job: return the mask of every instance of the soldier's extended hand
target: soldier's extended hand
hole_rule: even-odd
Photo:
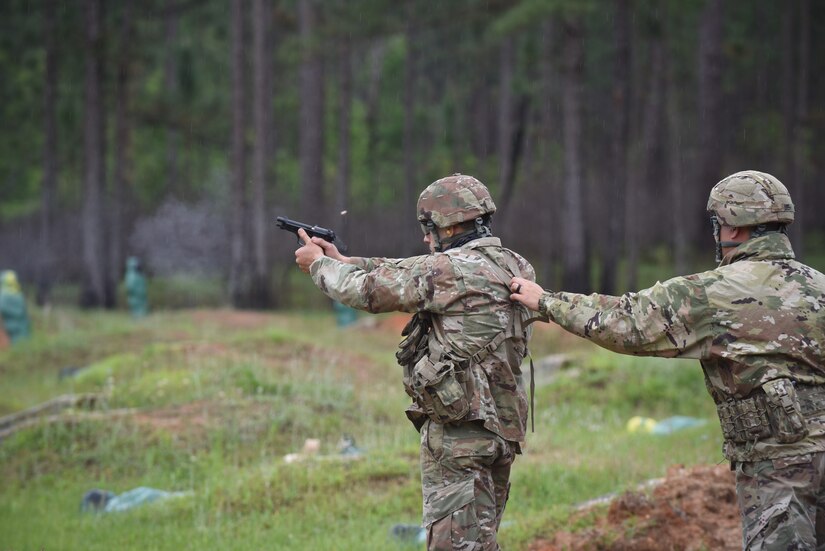
[[[514,277],[510,283],[510,288],[512,292],[510,296],[511,300],[520,302],[528,308],[535,311],[539,311],[539,300],[544,292],[543,288],[534,282],[518,277]]]
[[[349,258],[340,253],[335,244],[318,237],[311,237],[313,243],[321,247],[325,256],[326,256],[345,263],[349,263]]]
[[[298,236],[304,244],[295,251],[296,263],[303,272],[309,273],[311,264],[316,260],[324,255],[324,249],[310,239],[307,233],[302,229],[298,229]]]

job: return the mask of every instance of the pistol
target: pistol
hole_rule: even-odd
[[[310,237],[319,237],[335,245],[341,253],[347,253],[347,247],[343,241],[337,237],[333,230],[292,220],[288,218],[279,216],[276,220],[276,223],[279,228],[291,232],[297,236],[298,229],[304,229]],[[299,237],[298,242],[303,244]]]

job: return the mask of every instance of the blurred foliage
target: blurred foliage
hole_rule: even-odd
[[[567,0],[454,0],[450,2],[354,0],[324,3],[311,44],[321,50],[324,66],[324,198],[331,207],[339,178],[341,54],[345,45],[351,49],[353,97],[351,106],[349,228],[358,254],[396,256],[409,250],[412,205],[405,205],[405,74],[414,57],[413,162],[416,187],[455,171],[475,174],[488,184],[497,201],[502,193],[500,144],[502,45],[513,42],[512,94],[524,139],[510,215],[494,228],[507,244],[531,259],[548,287],[560,281],[560,209],[565,157],[562,109],[563,59],[567,21],[581,21],[584,42],[583,123],[586,235],[594,289],[599,281],[600,252],[623,244],[624,236],[607,234],[604,223],[611,197],[616,4]],[[116,77],[121,54],[129,70],[131,144],[124,153],[131,165],[123,206],[124,252],[143,256],[149,269],[159,264],[149,300],[159,306],[220,305],[226,300],[228,261],[230,86],[229,6],[224,2],[132,2],[133,38],[123,35],[126,4],[108,1],[104,13],[104,85],[107,132],[107,201],[113,193]],[[822,87],[821,58],[811,56],[808,115],[797,121],[792,108],[799,91],[782,80],[788,59],[797,70],[798,34],[783,40],[782,20],[790,12],[780,3],[728,3],[723,14],[724,171],[753,167],[780,175],[795,195],[788,124],[797,124],[798,150],[807,184],[803,209],[825,200],[825,188],[814,185],[822,174],[823,113],[812,92]],[[635,0],[631,5],[630,174],[637,178],[644,158],[640,142],[650,93],[650,59],[655,39],[663,38],[680,143],[659,146],[653,175],[638,187],[645,216],[627,223],[639,224],[643,258],[638,282],[643,285],[672,276],[672,225],[702,226],[700,208],[672,208],[669,185],[670,154],[679,158],[686,197],[704,196],[710,183],[693,181],[698,154],[698,33],[704,0]],[[44,134],[45,2],[10,0],[0,3],[0,252],[29,281],[38,273],[38,217],[41,206]],[[56,280],[56,304],[83,273],[81,226],[84,168],[85,11],[81,2],[56,2],[58,167]],[[300,77],[303,45],[298,32],[297,0],[267,3],[272,24],[271,105],[276,146],[269,158],[273,178],[266,191],[267,215],[296,213],[300,196]],[[273,269],[271,292],[282,299],[277,305],[326,307],[327,302],[304,293],[304,283],[284,274],[292,256],[280,236],[267,244]],[[209,206],[208,229],[187,236],[169,227],[158,213],[176,202],[190,207]],[[690,230],[689,270],[710,267],[710,233]],[[817,269],[825,268],[817,232],[825,231],[822,217],[806,216],[806,256]],[[825,5],[812,2],[807,23],[815,30],[825,22]],[[315,223],[338,225],[340,217],[319,211]],[[810,51],[820,51],[824,34],[813,32]],[[174,279],[180,272],[198,276],[197,284]],[[256,144],[251,126],[245,138],[248,151]],[[251,58],[252,30],[248,25],[245,45]],[[623,268],[616,288],[627,291]],[[251,62],[247,66],[247,85],[254,79]],[[174,260],[199,257],[195,263]]]
[[[329,5],[318,29],[317,41],[329,67],[326,168],[333,182],[337,156],[335,54],[343,37],[354,44],[356,54],[352,136],[353,204],[392,204],[396,200],[395,185],[371,186],[366,183],[396,178],[402,163],[403,69],[406,60],[405,25],[414,24],[421,42],[415,44],[420,58],[420,97],[416,107],[416,125],[423,148],[418,156],[421,181],[430,181],[458,160],[489,179],[494,188],[497,172],[483,174],[486,157],[468,148],[468,135],[456,132],[474,115],[467,104],[480,81],[469,70],[476,65],[489,73],[497,61],[496,43],[506,36],[519,37],[522,61],[515,78],[532,98],[538,91],[532,84],[538,64],[549,62],[535,52],[542,23],[571,15],[584,18],[587,29],[587,88],[600,95],[610,94],[613,14],[593,2],[521,0],[516,2],[467,0],[435,4],[416,1],[403,9],[388,0],[359,0]],[[211,1],[171,6],[155,0],[136,4],[132,18],[137,30],[130,51],[133,139],[134,185],[131,191],[143,209],[150,209],[171,193],[185,199],[224,193],[229,131],[229,100],[228,11],[223,2]],[[0,84],[0,115],[5,125],[0,137],[0,218],[8,220],[36,210],[41,180],[44,51],[42,2],[11,0],[0,6],[0,69],[5,77]],[[58,2],[59,84],[58,98],[61,204],[77,206],[82,162],[83,4]],[[300,59],[295,2],[273,3],[270,12],[275,25],[275,106],[278,146],[276,204],[284,195],[296,199],[298,182],[296,169],[299,95],[296,77]],[[781,6],[727,5],[725,23],[726,87],[729,95],[742,94],[741,85],[782,62],[777,46]],[[641,62],[646,58],[646,26],[653,14],[662,19],[675,71],[686,78],[695,79],[696,24],[703,2],[636,2],[634,54]],[[784,137],[774,130],[778,103],[763,104],[758,98],[739,107],[742,148],[754,156],[782,150]],[[380,58],[379,115],[374,158],[365,157],[369,134],[366,113],[371,51],[382,43],[386,53]],[[107,76],[112,77],[123,39],[120,27],[124,6],[112,2],[105,13]],[[181,135],[179,182],[168,183],[167,148],[170,129]],[[777,99],[779,81],[759,82],[761,98]],[[585,112],[595,132],[605,111],[589,105]],[[164,26],[170,17],[179,25],[173,44],[166,41]],[[166,82],[165,64],[172,60],[177,68],[172,89]],[[693,102],[691,90],[683,89],[685,107]],[[107,105],[113,105],[114,85],[107,89]],[[825,12],[815,7],[812,16],[819,22]],[[428,129],[444,129],[425,140]]]

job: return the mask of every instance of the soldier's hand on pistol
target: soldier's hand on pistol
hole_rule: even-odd
[[[324,255],[331,258],[345,263],[349,263],[349,258],[340,253],[335,244],[318,237],[312,237],[312,242],[322,248]]]
[[[303,272],[308,273],[310,272],[310,267],[313,262],[324,255],[324,249],[310,239],[304,229],[298,229],[298,236],[304,244],[295,251],[296,263]]]
[[[518,277],[514,277],[510,283],[510,289],[512,293],[510,296],[511,300],[519,302],[528,308],[535,311],[539,311],[539,300],[545,290],[542,287],[534,282]]]

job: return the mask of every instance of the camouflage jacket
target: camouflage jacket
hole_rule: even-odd
[[[825,385],[825,275],[796,261],[789,241],[784,234],[772,233],[745,242],[727,255],[717,269],[655,284],[652,288],[618,297],[595,294],[587,296],[562,292],[545,293],[539,301],[540,312],[566,329],[611,350],[628,354],[701,359],[708,389],[717,404],[743,399],[761,390],[761,385],[775,379],[788,378],[798,385]],[[726,441],[725,454],[730,460],[749,461],[797,455],[825,449],[825,415],[821,413],[807,417],[809,435],[793,444],[781,444],[771,437],[743,444]]]
[[[312,263],[311,272],[315,284],[328,296],[349,306],[374,313],[393,311],[414,312],[426,311],[432,315],[433,330],[429,338],[436,339],[452,358],[458,360],[468,358],[480,350],[497,335],[511,326],[513,315],[517,313],[524,319],[529,314],[522,308],[517,308],[509,298],[508,279],[504,282],[500,272],[489,265],[493,261],[508,274],[519,271],[522,277],[534,280],[536,276],[531,265],[519,255],[501,246],[499,238],[488,237],[474,240],[460,247],[441,253],[398,259],[352,257],[352,265],[324,257]],[[487,429],[512,442],[523,442],[525,435],[527,404],[520,365],[525,355],[530,332],[528,327],[520,338],[508,339],[480,363],[470,367],[466,385],[471,408],[464,420],[481,420]]]

